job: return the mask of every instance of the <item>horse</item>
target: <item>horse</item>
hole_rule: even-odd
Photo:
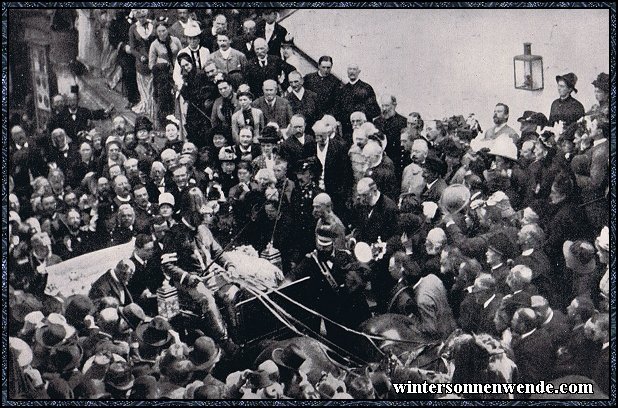
[[[362,358],[370,362],[379,362],[388,354],[394,355],[406,365],[446,373],[447,367],[438,355],[443,343],[439,340],[429,338],[418,329],[414,321],[405,315],[393,314],[389,313],[373,317],[361,324],[359,330],[368,337],[357,336],[356,350]]]

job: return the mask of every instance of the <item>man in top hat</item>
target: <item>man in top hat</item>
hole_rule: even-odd
[[[284,348],[278,348],[272,351],[272,360],[278,366],[280,375],[280,382],[284,388],[284,394],[291,398],[301,398],[304,393],[302,390],[312,386],[307,381],[306,372],[300,369],[308,357],[296,344],[291,344]]]
[[[603,72],[602,71],[592,83],[595,88],[595,99],[599,102],[591,107],[590,112],[599,113],[605,116],[605,118],[609,120],[609,104],[610,86],[609,75]]]
[[[585,115],[585,110],[582,104],[571,96],[572,91],[573,92],[577,93],[576,85],[578,78],[574,73],[570,73],[563,75],[557,75],[556,80],[558,88],[559,98],[554,101],[551,106],[548,122],[550,126],[560,121],[564,122],[564,125],[567,126],[574,122],[575,122]]]
[[[508,233],[497,232],[488,243],[486,254],[486,260],[491,269],[490,269],[489,273],[495,278],[497,291],[504,293],[508,293],[509,289],[506,283],[506,279],[510,271],[510,267],[507,261],[515,258],[518,252],[518,248],[516,243]]]
[[[126,305],[133,302],[132,296],[127,286],[128,282],[135,271],[135,264],[130,259],[124,259],[119,262],[114,269],[109,270],[95,281],[92,285],[88,296],[94,301],[103,297],[111,296],[119,300],[120,305]]]

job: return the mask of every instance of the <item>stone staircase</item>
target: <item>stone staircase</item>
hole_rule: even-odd
[[[128,124],[132,127],[135,122],[136,114],[131,110],[126,108],[128,101],[123,95],[116,91],[109,88],[104,79],[87,74],[76,79],[80,88],[80,104],[90,109],[105,109],[112,105],[115,109],[112,115],[120,115],[124,117]]]

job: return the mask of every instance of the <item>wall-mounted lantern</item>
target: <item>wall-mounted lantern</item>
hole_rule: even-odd
[[[531,43],[524,43],[524,54],[515,56],[513,59],[514,67],[514,85],[516,89],[530,90],[532,91],[544,89],[543,66],[543,61],[541,56],[531,54]]]

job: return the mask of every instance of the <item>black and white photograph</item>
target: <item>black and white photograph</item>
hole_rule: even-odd
[[[555,3],[543,10],[524,3],[453,3],[414,4],[414,8],[298,3],[298,8],[245,8],[249,3],[192,4],[193,8],[133,8],[137,3],[78,3],[11,3],[3,9],[3,358],[3,404],[51,403],[78,400],[106,400],[115,404],[170,400],[262,400],[262,404],[287,404],[285,400],[382,400],[398,406],[410,400],[519,400],[595,400],[598,406],[616,401],[615,319],[615,167],[615,85],[615,5],[604,3]]]

